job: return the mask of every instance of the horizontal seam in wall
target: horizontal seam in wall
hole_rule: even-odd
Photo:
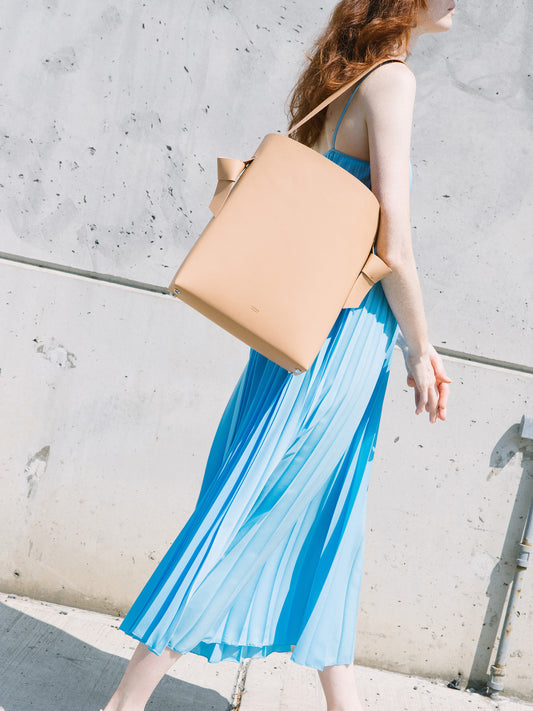
[[[8,253],[0,252],[0,260],[6,261],[41,269],[65,273],[73,276],[90,279],[127,288],[131,288],[151,293],[155,293],[174,298],[166,287],[92,271],[37,259]],[[522,374],[533,375],[533,367],[525,365],[468,353],[443,347],[435,346],[437,352],[447,358],[493,367]]]
[[[65,273],[73,276],[80,277],[153,293],[157,293],[172,296],[166,287],[156,285],[148,283],[93,271],[32,258],[0,252],[0,260],[43,269],[50,271],[55,271]]]
[[[520,374],[533,375],[533,367],[525,365],[468,353],[438,346],[434,346],[439,354],[448,359],[466,361],[478,365],[488,366],[509,371],[513,371]]]

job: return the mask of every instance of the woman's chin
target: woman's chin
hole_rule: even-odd
[[[449,30],[453,25],[453,16],[451,12],[443,18],[436,24],[435,32],[441,32]]]

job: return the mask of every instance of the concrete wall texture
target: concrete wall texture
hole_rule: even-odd
[[[314,35],[326,20],[333,3],[166,0],[131,2],[0,2],[1,101],[0,260],[1,315],[0,586],[3,590],[98,610],[124,613],[193,509],[215,427],[249,353],[247,348],[166,293],[164,288],[210,216],[207,207],[215,184],[217,155],[249,158],[265,133],[286,129],[285,103]],[[410,62],[418,81],[413,143],[412,223],[432,342],[443,351],[454,384],[448,423],[430,427],[414,410],[399,354],[395,354],[370,489],[366,567],[358,625],[357,661],[395,670],[483,681],[494,655],[517,550],[533,489],[533,447],[518,433],[521,415],[531,415],[532,359],[528,309],[531,270],[533,81],[529,41],[533,28],[531,0],[472,2],[458,5],[454,29],[445,35],[422,37]],[[506,689],[533,699],[533,570],[522,593],[513,633]]]

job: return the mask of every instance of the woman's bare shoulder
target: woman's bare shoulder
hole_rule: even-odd
[[[416,89],[416,79],[414,73],[405,63],[394,61],[380,66],[369,74],[361,84],[359,92],[363,103],[369,106],[379,103],[396,104],[400,99],[411,104],[414,100]]]

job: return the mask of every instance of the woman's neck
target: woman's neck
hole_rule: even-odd
[[[416,27],[412,29],[409,42],[408,47],[409,54],[412,54],[417,43],[418,39],[422,33],[417,31]]]

